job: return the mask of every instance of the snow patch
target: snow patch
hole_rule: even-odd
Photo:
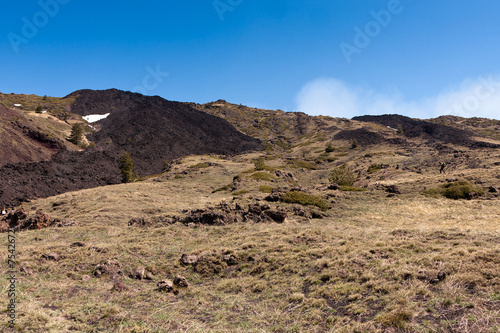
[[[97,114],[95,115],[91,115],[83,116],[83,119],[90,123],[93,123],[106,118],[111,114],[109,113],[102,115]]]

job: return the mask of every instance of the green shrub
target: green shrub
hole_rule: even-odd
[[[382,166],[379,164],[373,164],[369,166],[368,170],[368,174],[372,174],[382,169]]]
[[[270,181],[274,179],[275,177],[272,175],[266,172],[254,172],[251,177],[256,180]]]
[[[265,166],[265,163],[263,157],[259,157],[253,161],[254,163],[254,167],[255,171],[260,171],[264,170]]]
[[[232,193],[232,194],[236,196],[238,195],[242,195],[250,192],[247,190],[238,190],[240,191],[236,191]]]
[[[315,160],[316,163],[327,162],[333,162],[337,160],[335,157],[329,157],[330,153],[323,153],[319,155]]]
[[[341,191],[346,191],[357,192],[366,191],[366,189],[357,187],[349,186],[340,186],[339,189]]]
[[[273,189],[271,186],[265,185],[261,185],[259,188],[260,191],[264,193],[271,193]]]
[[[205,162],[201,162],[203,163],[194,164],[196,165],[189,166],[189,168],[205,168],[209,167],[209,164]]]
[[[289,203],[297,203],[305,206],[309,205],[313,205],[325,211],[329,208],[328,204],[320,197],[316,195],[312,195],[301,191],[291,191],[286,193],[282,197],[282,201]]]
[[[310,170],[316,170],[317,168],[313,163],[306,161],[295,159],[293,159],[287,163],[291,164],[292,168],[302,168]]]
[[[460,181],[449,182],[438,187],[425,190],[422,193],[433,196],[443,196],[447,198],[456,200],[461,199],[465,199],[469,198],[469,194],[473,192],[477,193],[481,196],[484,195],[484,190],[481,186],[474,185],[464,180]]]
[[[233,184],[227,184],[212,191],[212,193],[220,192],[230,190],[233,186]]]
[[[356,139],[353,139],[351,142],[351,149],[356,149],[360,146],[359,145]]]
[[[36,108],[35,112],[37,113],[41,113],[43,109],[41,105],[38,105]]]
[[[358,177],[351,170],[347,164],[343,164],[333,170],[331,175],[329,179],[331,182],[336,184],[340,186],[352,186],[357,179]]]

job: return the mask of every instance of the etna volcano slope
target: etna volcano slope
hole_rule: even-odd
[[[95,133],[89,136],[90,140],[96,143],[100,150],[129,151],[134,159],[137,172],[142,175],[161,172],[166,160],[192,154],[204,154],[208,153],[223,154],[236,154],[252,150],[262,150],[259,140],[252,138],[241,133],[225,120],[194,109],[185,103],[168,101],[157,96],[149,97],[138,94],[111,89],[103,91],[95,91],[83,90],[72,93],[68,98],[76,97],[76,101],[71,107],[71,112],[84,116],[94,114],[110,114],[107,118],[97,122]]]
[[[79,152],[62,151],[49,161],[33,163],[22,163],[6,165],[0,168],[0,205],[13,205],[34,197],[44,197],[58,194],[68,191],[116,183],[120,181],[119,159],[125,151],[129,151],[133,159],[136,173],[140,176],[160,173],[167,162],[180,157],[192,154],[236,154],[248,151],[262,149],[260,141],[240,133],[229,123],[222,119],[196,110],[184,103],[167,101],[159,97],[151,97],[115,90],[98,91],[82,90],[68,95],[65,99],[76,101],[70,105],[71,112],[81,116],[99,114],[110,114],[107,118],[92,124],[94,132],[87,136],[89,140],[95,143],[95,147]]]

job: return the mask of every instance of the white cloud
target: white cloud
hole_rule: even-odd
[[[437,95],[415,101],[408,101],[399,93],[384,94],[376,92],[369,88],[353,87],[342,81],[332,78],[320,78],[306,83],[296,97],[296,102],[298,110],[311,115],[325,115],[349,118],[360,115],[398,114],[418,118],[428,118],[443,115],[455,115],[465,117],[471,117],[500,118],[500,77],[491,75],[487,77],[482,77],[472,80],[465,80],[457,87],[444,91]]]

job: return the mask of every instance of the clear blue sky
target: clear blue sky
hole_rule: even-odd
[[[5,2],[0,17],[1,93],[34,93],[39,95],[62,96],[79,89],[101,89],[114,88],[143,92],[173,100],[203,103],[219,99],[251,106],[345,117],[361,114],[399,113],[424,118],[446,113],[468,116],[500,117],[500,2],[496,0],[371,0],[237,0],[147,1],[42,0]]]

